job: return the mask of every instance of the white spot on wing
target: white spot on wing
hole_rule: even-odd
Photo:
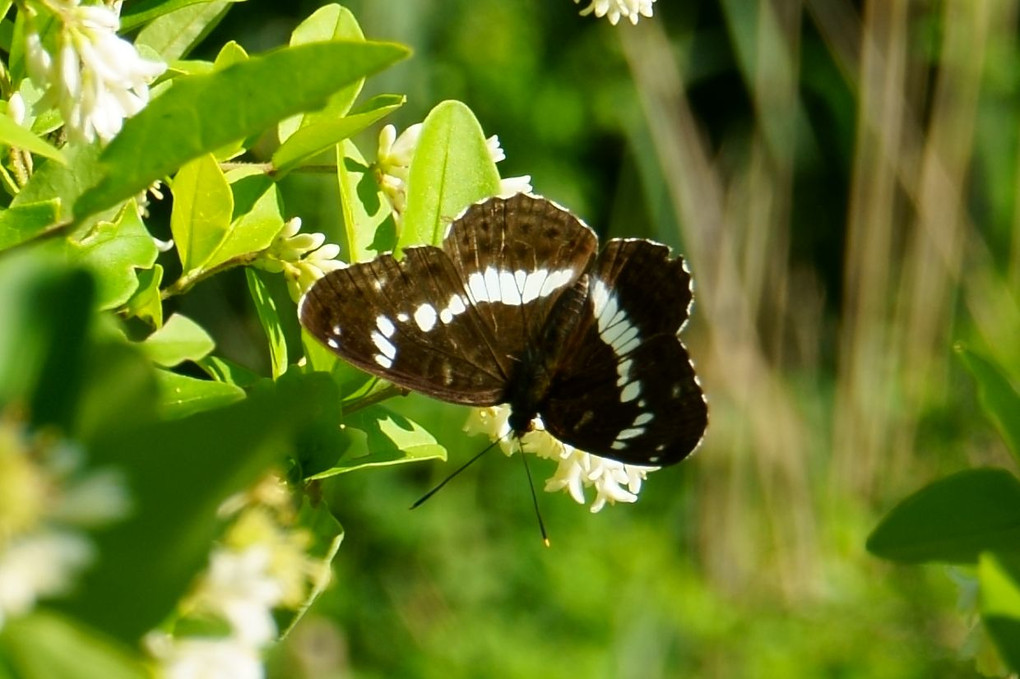
[[[386,369],[391,368],[393,363],[392,359],[380,354],[376,354],[374,359],[380,366]]]
[[[545,279],[539,293],[539,297],[546,297],[556,290],[564,286],[573,278],[574,274],[573,269],[564,269],[549,273]]]
[[[624,430],[618,434],[617,439],[628,439],[635,438],[642,435],[645,431],[644,427],[633,427]]]
[[[431,305],[426,303],[419,306],[414,313],[414,319],[419,328],[424,332],[428,332],[432,330],[436,323],[437,319],[437,314],[435,308]]]
[[[499,279],[500,301],[504,304],[517,306],[521,304],[521,295],[516,282],[513,272],[504,271],[499,273]]]
[[[622,391],[620,397],[622,402],[628,402],[633,400],[639,396],[640,392],[640,383],[637,381],[632,381],[625,386]]]
[[[523,303],[527,304],[533,301],[539,297],[545,280],[549,272],[545,269],[540,269],[526,274],[524,282],[521,286]]]
[[[381,354],[390,359],[393,359],[396,355],[396,346],[376,330],[371,333],[371,338],[374,344]]]
[[[399,322],[404,323],[405,323],[409,320],[409,316],[405,313],[402,312],[397,314],[397,318]]]
[[[334,337],[329,337],[326,341],[327,346],[333,349],[339,349],[339,343]]]
[[[648,412],[643,412],[634,419],[633,426],[643,426],[648,424],[654,419],[654,415]]]
[[[376,325],[380,332],[387,338],[392,337],[396,329],[394,325],[390,319],[383,315],[379,315],[376,319]]]

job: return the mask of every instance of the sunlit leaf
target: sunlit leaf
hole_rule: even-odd
[[[150,269],[154,264],[159,253],[154,241],[142,222],[133,203],[128,203],[114,221],[99,221],[83,239],[70,241],[68,245],[69,261],[85,266],[95,273],[98,286],[98,303],[101,309],[116,308],[129,300],[138,288],[138,277],[136,273],[139,269]]]
[[[244,390],[235,385],[217,381],[199,379],[162,370],[156,372],[160,393],[160,411],[167,419],[176,419],[215,409],[242,400],[245,395]]]
[[[471,204],[498,193],[500,185],[499,174],[487,148],[482,128],[469,108],[459,101],[445,101],[434,108],[425,119],[410,167],[407,185],[407,202],[398,244],[400,248],[422,243],[436,245],[441,242],[451,221]]]
[[[287,345],[279,315],[273,298],[255,270],[248,267],[245,271],[250,295],[254,302],[259,320],[268,341],[273,377],[278,378],[286,372],[288,366]]]
[[[397,95],[380,95],[367,102],[363,112],[330,119],[319,116],[296,131],[274,152],[272,161],[278,172],[285,173],[304,161],[311,158],[366,128],[403,105],[405,97]]]
[[[80,217],[104,209],[142,190],[153,181],[167,175],[188,161],[215,150],[235,140],[261,131],[289,115],[321,107],[333,93],[348,84],[388,66],[406,56],[407,48],[394,44],[368,42],[358,43],[332,42],[311,44],[279,49],[204,75],[182,76],[138,114],[126,121],[123,128],[106,149],[101,158],[105,175],[75,203],[74,213]]]
[[[63,164],[67,162],[60,150],[56,148],[29,130],[16,123],[8,116],[0,115],[0,144],[12,147],[24,149],[36,154],[53,159]]]
[[[233,209],[233,196],[227,181],[214,157],[208,153],[184,165],[175,177],[172,185],[173,205],[171,216],[171,228],[184,273],[202,267],[212,256],[225,238],[230,226]]]
[[[56,223],[59,217],[60,207],[60,199],[53,199],[34,203],[12,205],[9,209],[0,210],[0,250],[25,242],[40,234],[48,227]]]
[[[164,367],[173,367],[187,360],[197,360],[206,356],[215,349],[215,343],[202,327],[182,314],[177,313],[169,317],[165,324],[150,335],[140,346],[153,362]]]

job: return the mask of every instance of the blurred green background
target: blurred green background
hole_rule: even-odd
[[[412,396],[394,404],[424,422],[450,450],[451,463],[416,465],[336,478],[323,489],[347,531],[333,586],[274,660],[277,675],[331,677],[974,677],[976,644],[965,595],[945,568],[896,568],[867,555],[863,542],[879,516],[900,498],[938,476],[974,464],[1010,465],[1001,443],[976,407],[973,388],[951,349],[961,339],[1020,373],[1020,214],[1016,206],[1020,78],[1017,1],[661,0],[637,27],[581,16],[571,0],[366,0],[347,3],[370,38],[396,40],[414,48],[414,57],[369,82],[370,92],[407,93],[408,103],[391,121],[403,130],[443,99],[458,98],[474,109],[487,134],[498,134],[507,155],[502,175],[531,174],[535,191],[568,205],[605,236],[647,236],[670,244],[687,257],[697,285],[694,318],[684,334],[711,404],[707,440],[690,461],[651,475],[637,504],[611,506],[594,516],[562,494],[539,497],[553,547],[542,547],[521,465],[491,454],[414,513],[406,506],[486,443],[460,433],[467,411]],[[232,37],[253,53],[278,45],[321,3],[250,0],[235,6],[205,44],[209,56]],[[260,360],[255,325],[230,310],[228,295],[188,295],[186,312],[212,330],[222,351],[252,365]],[[308,230],[337,233],[335,181],[294,176],[285,183],[288,212],[302,217]],[[358,145],[372,159],[376,140],[369,135]]]

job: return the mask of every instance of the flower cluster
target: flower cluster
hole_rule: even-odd
[[[26,58],[30,77],[46,92],[43,101],[59,108],[71,138],[90,142],[97,138],[106,143],[120,131],[124,119],[138,112],[147,104],[149,97],[148,85],[166,69],[165,64],[142,58],[133,44],[117,36],[119,25],[118,9],[99,5],[81,5],[79,0],[39,0],[29,6],[26,28]],[[52,18],[57,28],[52,33],[52,41],[45,42],[37,28]]]
[[[616,25],[622,17],[629,19],[631,23],[636,25],[641,16],[652,17],[653,13],[652,6],[656,0],[591,0],[590,4],[580,12],[582,16],[594,13],[596,17],[606,16],[612,25]],[[576,4],[582,0],[575,0]]]
[[[76,575],[92,562],[95,556],[94,546],[85,533],[86,528],[101,526],[126,515],[130,505],[126,491],[118,474],[110,470],[82,472],[83,455],[78,449],[63,441],[43,436],[29,437],[19,424],[8,418],[0,418],[0,628],[7,619],[29,613],[39,600],[64,594],[73,588]]]
[[[556,472],[546,483],[544,491],[551,492],[566,490],[578,504],[586,504],[584,489],[594,485],[596,496],[589,509],[594,513],[599,511],[608,503],[623,502],[632,503],[636,501],[643,481],[648,473],[659,468],[631,465],[593,455],[561,442],[545,431],[540,418],[536,418],[534,429],[520,437],[519,446],[513,438],[508,421],[510,413],[509,406],[501,405],[473,410],[464,430],[473,434],[484,434],[498,442],[505,454],[511,455],[518,447],[524,452],[557,461],[558,465]]]
[[[311,581],[321,576],[322,567],[306,554],[312,537],[305,531],[292,528],[294,517],[285,483],[275,476],[269,476],[250,493],[228,500],[219,513],[235,518],[222,540],[211,552],[208,566],[189,595],[179,606],[181,620],[213,620],[222,623],[216,634],[178,636],[162,631],[151,632],[146,638],[146,644],[159,666],[159,676],[169,679],[222,676],[256,679],[264,676],[260,651],[277,638],[278,632],[272,611],[279,609],[297,609],[304,603]]]
[[[422,124],[418,123],[409,127],[398,136],[393,125],[385,125],[380,132],[376,166],[377,178],[380,188],[392,207],[395,219],[399,222],[406,205],[406,185],[411,162],[421,133]],[[524,176],[501,179],[499,195],[506,197],[519,193],[531,191],[530,176]],[[494,135],[486,139],[486,146],[494,163],[498,163],[505,159],[505,154],[499,143],[498,137]]]
[[[252,265],[272,273],[284,273],[290,295],[294,301],[298,301],[302,295],[318,279],[330,272],[345,267],[344,263],[336,259],[340,251],[339,245],[325,242],[325,235],[320,233],[300,233],[301,219],[296,217],[286,223],[271,245],[257,256]]]

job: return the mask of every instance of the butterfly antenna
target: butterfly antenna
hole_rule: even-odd
[[[517,442],[519,452],[525,468],[533,503],[534,509],[539,526],[543,542],[547,548],[551,544],[542,518],[536,493],[529,465],[527,460],[527,456],[521,448],[519,438]]]
[[[449,482],[472,464],[497,445],[503,439],[496,440],[450,474],[441,482],[433,488],[411,505],[410,509],[415,509],[421,505],[441,489]]]

